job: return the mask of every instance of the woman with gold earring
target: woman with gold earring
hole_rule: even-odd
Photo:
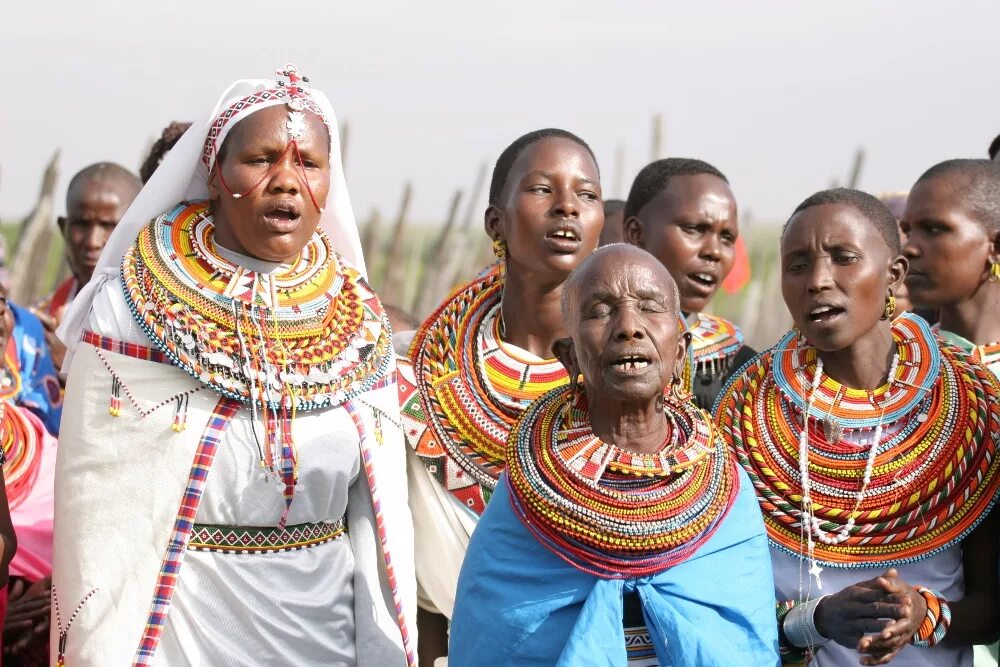
[[[562,286],[570,272],[595,250],[604,221],[598,166],[591,150],[579,137],[559,129],[543,129],[520,137],[502,152],[493,171],[484,223],[499,264],[454,293],[422,324],[409,350],[411,366],[400,364],[400,386],[403,423],[409,443],[409,492],[415,527],[419,592],[420,664],[427,665],[447,653],[447,628],[453,611],[458,574],[471,536],[505,466],[504,449],[508,434],[527,404],[545,392],[569,382],[566,372],[553,353],[553,344],[565,335],[561,312]]]
[[[919,178],[908,199],[901,225],[905,238],[905,253],[911,265],[906,283],[914,304],[940,309],[939,334],[944,341],[958,346],[1000,376],[1000,164],[980,159],[962,159],[943,162],[931,168]]]
[[[1000,377],[1000,164],[986,160],[964,159],[943,162],[931,168],[920,177],[908,199],[901,223],[910,270],[906,280],[912,300],[916,305],[940,309],[940,324],[937,333],[944,342],[957,346]],[[997,665],[998,645],[994,643],[988,647],[976,646],[975,661],[976,666]]]

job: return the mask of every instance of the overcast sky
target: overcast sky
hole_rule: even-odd
[[[68,178],[83,165],[108,159],[137,170],[144,150],[167,122],[204,114],[231,79],[272,75],[275,67],[291,60],[329,95],[352,129],[346,170],[355,212],[362,221],[374,205],[393,216],[405,180],[414,181],[413,217],[424,221],[442,218],[455,188],[470,189],[478,168],[523,132],[552,125],[574,131],[591,143],[601,164],[605,197],[624,196],[631,178],[649,159],[652,115],[664,113],[666,155],[706,158],[729,176],[743,212],[751,210],[756,220],[784,220],[797,203],[835,178],[845,179],[858,146],[868,151],[860,186],[874,192],[907,188],[930,164],[955,156],[981,156],[1000,129],[1000,79],[997,75],[1000,1],[945,3],[938,0],[847,2],[514,2],[286,2],[187,0],[88,3],[9,0],[0,13],[0,69],[5,90],[0,118],[0,216],[8,220],[28,213],[35,199],[43,166],[56,148],[62,151],[58,212]],[[614,183],[617,147],[624,146],[624,193]]]

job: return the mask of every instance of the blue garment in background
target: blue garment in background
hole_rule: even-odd
[[[748,478],[741,468],[737,500],[713,536],[690,559],[659,574],[638,579],[606,581],[576,569],[542,546],[521,522],[512,509],[505,474],[472,537],[460,575],[448,657],[450,667],[517,665],[523,667],[628,666],[622,616],[624,592],[637,591],[661,667],[772,667],[779,664],[773,581],[766,535],[759,506]]]
[[[18,404],[27,408],[40,419],[50,434],[58,436],[62,410],[62,389],[45,338],[43,325],[39,319],[25,308],[9,302],[8,305],[14,316],[15,324],[12,334],[17,348],[22,382],[21,393],[14,399]]]

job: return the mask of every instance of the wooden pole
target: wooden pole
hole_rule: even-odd
[[[55,186],[59,171],[58,165],[60,153],[57,149],[49,162],[44,173],[38,199],[32,212],[22,224],[10,268],[11,277],[10,298],[16,302],[30,304],[43,295],[34,293],[45,285],[43,273],[47,267],[48,250],[53,236]]]
[[[849,188],[856,189],[860,181],[860,177],[865,157],[865,152],[864,148],[858,148],[855,153],[851,171],[847,182]]]
[[[664,128],[663,115],[660,113],[656,113],[653,118],[653,124],[651,142],[651,161],[655,161],[664,158]]]
[[[395,305],[400,305],[399,300],[403,297],[402,282],[405,278],[406,260],[404,233],[406,229],[412,196],[412,183],[407,181],[404,186],[399,211],[386,257],[386,265],[381,296],[385,302]]]
[[[620,142],[615,151],[613,183],[613,198],[624,199],[628,196],[625,189],[624,180],[625,146]]]
[[[448,288],[446,274],[440,269],[447,264],[449,252],[457,245],[456,238],[463,233],[457,226],[458,212],[463,192],[459,189],[454,194],[450,204],[445,224],[431,252],[430,261],[424,268],[421,283],[414,310],[417,317],[423,320],[437,304],[442,295]]]

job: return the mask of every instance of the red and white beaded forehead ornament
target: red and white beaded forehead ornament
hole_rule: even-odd
[[[280,77],[285,77],[288,81],[276,80],[275,87],[255,92],[232,103],[216,118],[209,129],[202,153],[202,160],[211,172],[216,172],[223,187],[232,197],[238,199],[252,193],[267,179],[290,150],[294,151],[301,179],[315,207],[322,213],[324,209],[316,199],[306,174],[298,143],[305,129],[305,117],[302,110],[308,110],[320,117],[330,132],[330,127],[327,117],[302,84],[310,82],[308,77],[300,76],[295,65],[289,63],[275,73]],[[286,104],[289,110],[288,119],[285,126],[288,133],[289,141],[281,155],[253,186],[244,192],[233,192],[226,183],[218,163],[218,148],[236,122],[255,112],[282,103]]]

